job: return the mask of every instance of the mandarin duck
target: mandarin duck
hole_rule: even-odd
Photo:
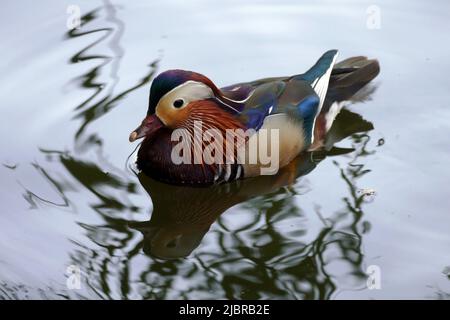
[[[345,103],[377,76],[379,72],[378,60],[371,60],[364,57],[352,57],[336,64],[337,50],[328,51],[305,73],[291,76],[266,78],[250,82],[239,83],[219,89],[209,78],[196,72],[181,70],[171,70],[161,73],[153,80],[150,90],[149,104],[147,114],[141,125],[130,134],[130,142],[144,138],[137,155],[137,167],[146,174],[162,182],[179,185],[206,186],[261,175],[266,164],[261,158],[261,153],[256,153],[256,161],[249,161],[250,148],[254,139],[262,139],[262,133],[277,129],[276,140],[268,137],[268,145],[275,146],[278,156],[276,169],[267,174],[275,174],[278,168],[285,167],[302,152],[321,149],[335,118]],[[229,130],[250,133],[233,146],[232,155],[216,148],[210,154],[214,160],[220,159],[224,161],[210,161],[203,157],[196,157],[196,153],[204,151],[208,148],[207,139],[194,133],[197,122],[201,124],[200,130],[203,134],[209,129],[214,129],[226,138]],[[190,161],[184,162],[174,161],[173,152],[179,145],[180,141],[186,145],[181,154],[191,151],[187,157]],[[174,140],[173,135],[177,130],[183,132],[178,138]],[[219,141],[216,136],[208,141]]]

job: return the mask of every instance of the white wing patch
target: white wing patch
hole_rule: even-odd
[[[326,124],[326,131],[327,133],[330,129],[336,117],[339,113],[342,108],[346,103],[346,101],[343,101],[339,102],[335,102],[331,105],[329,110],[325,116]]]
[[[331,72],[336,61],[337,57],[337,52],[334,57],[332,62],[325,73],[320,77],[314,80],[312,84],[312,86],[317,95],[319,96],[320,100],[319,106],[317,114],[319,114],[323,105],[326,95],[328,89],[329,79],[331,75]]]
[[[337,58],[338,53],[336,53],[333,58],[332,62],[325,73],[320,77],[314,80],[312,84],[312,87],[316,93],[319,97],[319,106],[318,110],[314,119],[312,130],[311,140],[311,144],[315,143],[314,142],[315,123],[318,116],[322,108],[326,95],[328,89],[329,81],[331,74],[333,68]]]

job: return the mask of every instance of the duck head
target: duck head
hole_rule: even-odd
[[[215,123],[209,123],[210,126],[217,127],[227,126],[231,128],[239,126],[236,119],[233,115],[238,113],[240,106],[234,101],[225,97],[222,93],[210,79],[203,75],[195,72],[182,70],[170,70],[162,73],[155,78],[151,86],[147,115],[139,127],[134,130],[130,135],[129,140],[132,142],[141,138],[148,138],[155,134],[158,130],[165,127],[170,129],[185,128],[192,127],[195,120],[200,120],[205,122],[215,120]]]

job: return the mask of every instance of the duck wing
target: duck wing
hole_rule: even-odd
[[[331,50],[327,52],[305,73],[288,77],[278,77],[266,78],[244,83],[240,83],[221,88],[222,98],[222,102],[231,105],[233,110],[239,110],[239,116],[246,128],[251,128],[257,130],[261,127],[266,117],[275,114],[284,113],[288,113],[292,119],[303,123],[304,129],[309,143],[312,143],[313,138],[314,122],[321,109],[325,99],[330,77],[337,55],[337,50]]]

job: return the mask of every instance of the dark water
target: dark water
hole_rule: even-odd
[[[368,1],[275,1],[228,2],[104,1],[48,2],[5,1],[0,12],[2,48],[0,88],[1,110],[0,155],[0,298],[27,298],[184,299],[188,298],[285,299],[450,298],[450,206],[449,179],[450,141],[449,44],[448,1],[434,1],[432,6],[426,1],[377,1],[380,23],[375,29],[367,26]],[[205,73],[220,86],[268,76],[288,75],[306,70],[325,50],[339,48],[341,58],[360,54],[380,59],[381,72],[366,102],[353,105],[341,114],[331,136],[337,147],[330,153],[303,154],[293,164],[296,180],[288,172],[208,189],[181,188],[162,184],[137,174],[133,165],[136,145],[128,144],[128,135],[145,114],[150,82],[157,72],[171,68],[183,68]],[[79,5],[82,15],[82,28],[70,31],[66,28],[67,8],[71,4]],[[380,271],[381,289],[368,290],[366,271],[374,266]],[[69,268],[81,270],[81,289],[68,288]],[[375,190],[375,195],[364,196],[363,190]]]

